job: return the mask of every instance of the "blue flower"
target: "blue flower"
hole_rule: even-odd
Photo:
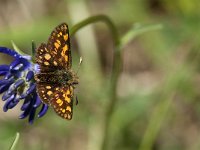
[[[2,94],[2,100],[6,102],[5,103],[3,107],[3,111],[6,112],[10,109],[14,108],[20,101],[24,101],[21,107],[22,113],[18,118],[23,119],[27,117],[30,124],[34,122],[35,117],[37,108],[42,107],[37,115],[38,118],[42,117],[46,113],[48,109],[48,105],[42,103],[36,91],[36,86],[34,78],[35,66],[36,65],[31,62],[31,56],[24,56],[19,54],[15,51],[7,48],[5,47],[0,47],[0,53],[3,53],[12,56],[14,59],[11,63],[10,65],[0,65],[0,77],[1,75],[0,84],[0,94]]]

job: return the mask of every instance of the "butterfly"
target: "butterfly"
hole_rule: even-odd
[[[75,84],[76,86],[79,82],[79,79],[76,73],[71,69],[72,65],[72,60],[70,46],[69,31],[67,23],[62,23],[55,28],[52,32],[49,38],[47,44],[42,42],[38,48],[37,48],[35,56],[35,60],[38,66],[39,70],[34,76],[36,83],[36,89],[39,96],[43,103],[47,104],[53,108],[56,113],[60,116],[65,119],[71,120],[73,113],[73,102]]]

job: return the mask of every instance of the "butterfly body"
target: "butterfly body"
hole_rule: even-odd
[[[37,49],[35,58],[36,62],[39,66],[39,71],[35,74],[36,86],[37,92],[42,102],[52,106],[56,113],[63,118],[68,120],[72,119],[73,111],[73,98],[75,85],[78,84],[79,80],[77,76],[71,68],[72,62],[70,46],[69,35],[68,27],[66,23],[62,23],[61,25],[57,26],[51,34],[47,43],[48,44],[42,43]]]
[[[56,70],[52,72],[40,73],[35,76],[35,78],[38,84],[47,83],[52,84],[56,84],[62,86],[69,85],[73,85],[71,86],[78,84],[79,80],[76,74],[71,70]]]

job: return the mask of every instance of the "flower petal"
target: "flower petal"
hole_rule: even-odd
[[[14,85],[14,87],[15,89],[19,87],[20,86],[24,85],[25,81],[24,79],[20,79],[16,81]]]
[[[39,97],[37,96],[35,103],[35,104],[32,106],[36,108],[40,106],[42,102],[41,101]]]
[[[14,75],[10,72],[7,72],[7,73],[4,78],[4,79],[8,79],[12,77]]]
[[[7,65],[0,65],[0,71],[8,71],[9,70],[9,66]]]
[[[29,95],[28,97],[26,97],[22,106],[21,105],[21,110],[24,111],[28,108],[31,103],[31,99]]]
[[[26,76],[26,81],[28,82],[33,79],[34,75],[34,72],[30,70],[30,72],[29,70]]]
[[[0,71],[0,76],[3,76],[7,74],[9,72],[7,71]]]
[[[32,124],[33,124],[35,116],[36,108],[32,107],[32,108],[29,115],[29,123]]]
[[[10,80],[3,79],[1,80],[0,81],[0,85],[3,85],[11,83],[15,82],[14,81],[14,79],[8,79]]]
[[[17,88],[25,84],[25,83],[24,79],[20,79],[18,80],[10,86],[8,90],[8,94],[15,93],[17,90]]]
[[[4,53],[10,55],[10,56],[18,58],[22,56],[20,55],[15,51],[5,47],[0,47],[0,53]]]
[[[23,71],[24,67],[24,65],[20,63],[21,64],[19,64],[15,67],[12,69],[15,71]]]
[[[11,70],[16,67],[16,66],[20,64],[20,59],[16,59],[10,64],[10,68],[9,69]]]
[[[6,112],[7,112],[8,108],[9,110],[8,105],[14,100],[15,96],[14,94],[6,100],[6,102],[3,107],[3,111]]]
[[[38,114],[38,118],[40,118],[45,115],[48,109],[48,105],[47,105],[43,103],[42,107],[39,113]]]
[[[0,94],[1,94],[7,90],[8,90],[9,87],[10,85],[11,84],[8,84],[0,86]]]
[[[7,109],[12,109],[14,107],[19,103],[19,99],[17,100],[15,100],[16,98],[14,100],[9,103],[7,107],[9,108]]]
[[[27,117],[29,114],[32,108],[30,105],[27,109],[26,108],[24,112],[22,112],[22,113],[19,117],[19,119],[23,119]]]
[[[29,88],[26,92],[27,96],[28,95],[33,92],[36,88],[36,84],[31,84],[31,86]]]
[[[11,97],[13,94],[14,96],[14,93],[10,94],[7,93],[9,92],[5,92],[2,97],[3,102],[4,101]]]

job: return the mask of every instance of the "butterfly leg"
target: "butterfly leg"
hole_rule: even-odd
[[[78,105],[78,97],[76,95],[76,103],[74,104]]]

